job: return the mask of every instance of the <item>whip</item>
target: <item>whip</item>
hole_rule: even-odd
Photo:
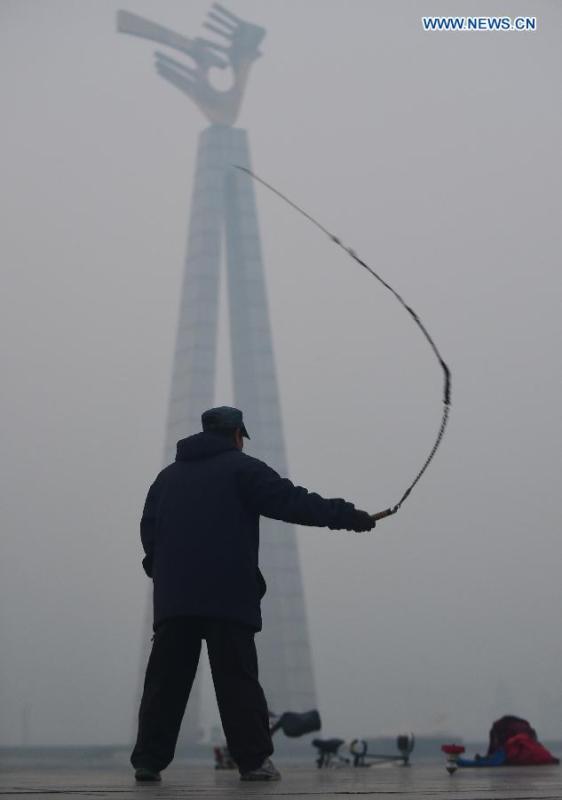
[[[403,493],[397,503],[380,512],[371,515],[373,520],[377,521],[396,513],[400,508],[429,466],[443,438],[448,421],[451,404],[451,372],[441,355],[427,329],[414,309],[405,302],[400,294],[351,249],[313,217],[277,189],[254,173],[247,167],[235,165],[237,169],[241,170],[260,183],[302,215],[318,228],[389,291],[409,314],[423,334],[439,363],[443,373],[443,388],[441,420],[437,435],[429,453],[419,471]]]

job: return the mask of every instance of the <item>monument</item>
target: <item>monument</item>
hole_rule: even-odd
[[[158,42],[189,57],[189,65],[159,51],[155,53],[157,73],[194,101],[210,123],[199,138],[167,424],[164,463],[174,460],[176,440],[199,430],[202,410],[225,401],[215,397],[215,385],[220,276],[223,251],[226,268],[234,404],[243,410],[252,438],[249,452],[287,475],[285,448],[253,182],[234,165],[251,168],[247,131],[235,127],[251,67],[257,57],[266,30],[239,18],[215,2],[204,25],[219,41],[200,37],[190,39],[127,11],[118,11],[118,31]],[[263,602],[264,629],[256,638],[260,661],[260,677],[272,711],[306,711],[317,707],[296,534],[294,527],[262,518],[260,562],[269,589]],[[181,743],[197,740],[199,727],[200,691],[195,684],[183,727]],[[230,89],[221,92],[211,84],[210,73],[212,69],[231,70],[232,82]]]

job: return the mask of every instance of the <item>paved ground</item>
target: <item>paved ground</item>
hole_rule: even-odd
[[[165,774],[161,785],[135,785],[130,770],[102,767],[68,771],[62,769],[0,769],[0,800],[15,798],[22,800],[46,797],[55,800],[84,800],[89,797],[101,800],[158,800],[200,798],[204,800],[240,800],[248,798],[276,798],[329,800],[355,796],[380,800],[516,800],[562,800],[562,771],[561,767],[472,769],[460,770],[452,776],[447,775],[443,765],[415,764],[408,768],[393,766],[380,766],[363,769],[348,768],[319,770],[310,766],[300,766],[278,763],[283,773],[283,781],[269,784],[243,784],[233,772],[216,772],[210,767],[173,765]]]

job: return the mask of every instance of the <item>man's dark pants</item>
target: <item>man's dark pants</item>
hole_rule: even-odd
[[[131,757],[131,762],[135,768],[142,766],[158,771],[166,768],[173,758],[183,716],[195,676],[200,654],[202,638],[206,640],[213,681],[223,728],[230,752],[241,773],[255,769],[273,752],[266,699],[258,679],[258,666],[253,630],[236,622],[196,617],[176,617],[164,621],[157,626],[147,668],[139,716],[139,725],[137,741]]]

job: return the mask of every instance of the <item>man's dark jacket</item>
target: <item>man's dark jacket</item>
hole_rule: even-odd
[[[282,478],[266,464],[240,451],[228,438],[205,431],[178,442],[176,461],[162,470],[149,490],[141,522],[141,539],[146,555],[142,565],[154,582],[154,625],[170,617],[191,615],[235,620],[260,631],[262,625],[260,604],[267,587],[258,567],[259,515],[302,525],[326,526],[332,529],[353,529],[354,505],[340,499],[325,499]]]

